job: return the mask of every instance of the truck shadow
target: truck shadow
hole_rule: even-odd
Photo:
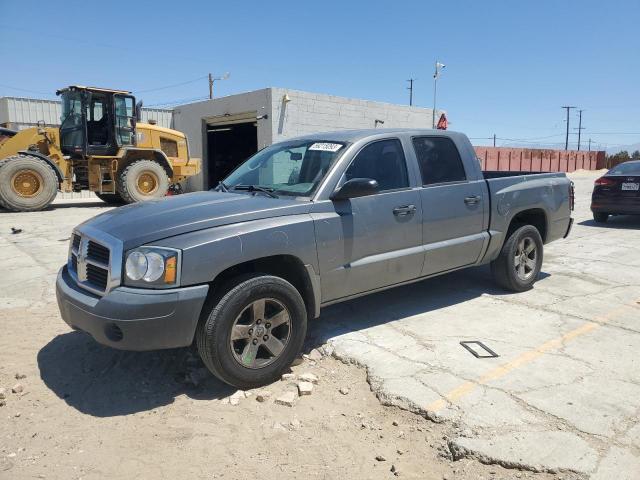
[[[461,270],[363,297],[324,308],[319,319],[309,325],[305,352],[325,343],[332,338],[352,332],[366,329],[393,321],[446,308],[488,294],[495,296],[512,295],[495,284],[488,266],[483,266]],[[538,278],[542,280],[550,276],[547,272],[541,272]]]
[[[98,344],[87,334],[80,332],[71,332],[59,335],[53,339],[39,351],[37,358],[41,378],[50,389],[70,406],[83,413],[98,417],[111,417],[152,410],[157,407],[171,404],[177,396],[185,395],[198,400],[220,399],[230,395],[236,390],[218,380],[210,374],[192,350],[187,348],[150,352],[132,352],[115,350]]]
[[[172,403],[177,396],[185,395],[197,400],[221,399],[230,395],[236,390],[218,380],[206,370],[194,351],[186,348],[151,352],[131,352],[115,350],[98,344],[87,333],[71,332],[57,336],[40,350],[37,357],[41,378],[50,389],[70,406],[85,414],[100,417],[120,416],[146,411]],[[378,293],[325,308],[320,318],[310,323],[304,351],[308,352],[332,338],[347,333],[365,329],[392,321],[452,306],[486,294],[501,295],[509,293],[494,285],[488,266],[467,269]],[[543,272],[540,279],[550,276]]]
[[[606,228],[623,229],[640,229],[640,215],[619,215],[615,216],[610,216],[606,223],[597,223],[592,219],[586,220],[578,223],[582,226]]]

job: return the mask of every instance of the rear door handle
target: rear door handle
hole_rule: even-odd
[[[416,206],[412,204],[411,205],[407,205],[399,206],[393,209],[393,214],[397,216],[406,216],[412,214],[416,211]]]
[[[471,196],[465,197],[464,202],[468,205],[473,205],[478,203],[481,201],[481,197],[476,195]]]

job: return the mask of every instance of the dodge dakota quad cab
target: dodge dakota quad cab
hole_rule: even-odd
[[[207,368],[222,380],[244,390],[274,381],[287,369],[303,346],[308,318],[318,317],[323,306],[471,266],[490,263],[496,282],[507,290],[519,292],[531,288],[541,270],[544,244],[568,236],[572,223],[573,186],[563,173],[483,172],[468,138],[460,133],[431,130],[378,130],[315,134],[274,144],[250,157],[213,190],[115,208],[76,227],[70,241],[68,261],[57,277],[57,298],[63,320],[72,327],[89,333],[100,343],[119,349],[149,350],[195,345]]]

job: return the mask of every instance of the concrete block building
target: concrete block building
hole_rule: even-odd
[[[189,180],[187,190],[207,189],[213,187],[240,163],[258,150],[280,140],[316,132],[349,129],[376,128],[432,128],[432,109],[422,108],[341,97],[280,88],[266,88],[260,90],[178,106],[173,110],[173,127],[187,134],[191,156],[203,158],[202,175]],[[441,112],[437,112],[437,119]]]

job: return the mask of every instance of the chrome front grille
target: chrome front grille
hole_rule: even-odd
[[[112,268],[113,248],[105,241],[101,241],[82,232],[74,232],[71,239],[68,268],[72,276],[79,286],[96,294],[103,295],[109,291],[115,282],[119,282],[119,269],[117,278],[112,278]]]

